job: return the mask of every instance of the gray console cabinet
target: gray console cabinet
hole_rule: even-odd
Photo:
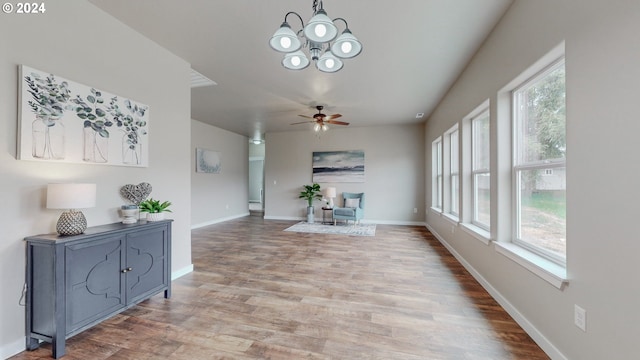
[[[116,223],[88,228],[83,235],[71,236],[60,236],[56,234],[39,235],[25,238],[27,245],[27,263],[26,276],[27,290],[26,313],[26,344],[28,351],[38,348],[40,340],[52,343],[53,357],[57,359],[65,354],[65,340],[70,337],[164,290],[164,297],[169,298],[171,294],[171,219],[157,222],[142,222],[131,224]]]

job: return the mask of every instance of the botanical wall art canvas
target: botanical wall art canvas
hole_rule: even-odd
[[[364,151],[355,150],[353,151],[340,151],[318,152],[313,152],[313,182],[322,183],[353,182],[365,182],[365,170]]]
[[[22,65],[20,69],[20,98],[18,136],[18,158],[24,160],[99,164],[144,167],[148,166],[149,124],[149,107],[125,97],[116,95],[51,74]]]
[[[219,152],[208,150],[206,149],[196,148],[196,172],[211,173],[217,174],[221,172],[221,153]]]

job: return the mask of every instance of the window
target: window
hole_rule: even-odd
[[[566,263],[566,132],[565,101],[565,72],[564,59],[560,59],[522,84],[512,92],[513,125],[513,193],[515,208],[514,243],[560,264]]]
[[[458,129],[456,124],[447,134],[449,146],[449,184],[450,194],[448,208],[451,215],[458,217],[459,215],[459,192],[460,194],[459,185],[459,134]]]
[[[432,207],[438,209],[442,209],[443,203],[443,178],[442,155],[442,140],[439,136],[432,144],[432,195]]]
[[[471,118],[471,130],[472,134],[471,138],[472,166],[472,176],[471,180],[472,184],[472,210],[471,223],[489,232],[491,215],[490,210],[490,197],[491,193],[490,182],[490,141],[489,122],[490,118],[489,109],[488,107],[476,116]]]

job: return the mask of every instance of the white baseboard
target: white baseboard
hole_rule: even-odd
[[[0,359],[6,359],[19,353],[26,350],[26,340],[23,335],[19,340],[17,340],[0,347]]]
[[[215,224],[244,217],[251,215],[248,211],[247,213],[244,213],[227,217],[215,219],[213,220],[197,224],[192,224],[191,227],[192,230],[195,229]]]
[[[194,267],[192,263],[191,265],[185,267],[181,269],[174,271],[172,271],[171,278],[172,281],[185,275],[194,271]]]
[[[396,225],[425,226],[427,225],[423,222],[406,221],[384,220],[380,220],[362,219],[361,221],[362,223],[375,224]],[[300,217],[272,216],[265,216],[264,219],[267,220],[276,220],[297,221],[301,221],[306,220],[306,218]],[[320,221],[322,217],[316,217],[316,221]]]
[[[439,234],[430,225],[424,224],[427,228],[439,241],[471,274],[481,285],[509,314],[542,349],[551,359],[558,360],[567,360],[568,358],[561,353],[530,321],[519,312],[518,309],[514,306],[496,289],[469,263]]]
[[[269,216],[265,215],[264,218],[266,220],[278,220],[297,221],[306,220],[306,217],[297,217],[277,216]]]
[[[386,220],[368,220],[364,219],[363,218],[362,223],[368,223],[386,225],[394,225],[413,226],[426,226],[425,222],[406,221]]]

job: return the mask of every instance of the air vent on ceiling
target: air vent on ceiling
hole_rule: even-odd
[[[210,79],[193,69],[191,69],[191,79],[190,84],[191,88],[210,86],[213,86],[218,84],[214,81]]]

